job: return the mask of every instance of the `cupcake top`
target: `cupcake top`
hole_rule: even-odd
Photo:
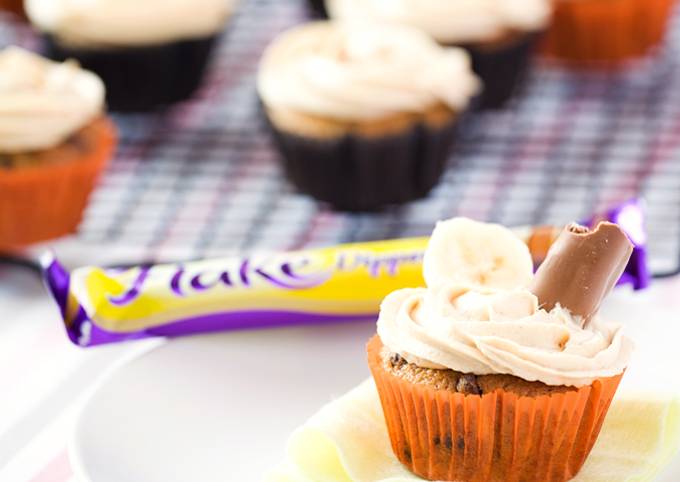
[[[104,108],[105,88],[100,78],[88,71],[81,69],[76,62],[68,61],[63,63],[53,62],[33,53],[14,47],[10,47],[0,50],[0,153],[13,153],[47,149],[58,145],[102,113]]]
[[[85,48],[134,46],[160,44],[167,42],[207,37],[221,31],[233,8],[234,0],[25,0],[25,8],[32,23],[41,30],[58,38],[60,42],[70,46]]]
[[[350,121],[376,119],[406,112],[421,113],[438,104],[444,104],[454,111],[464,109],[479,89],[479,82],[472,72],[468,55],[461,49],[440,47],[424,33],[406,26],[370,25],[362,23],[313,22],[285,32],[268,47],[261,61],[258,77],[258,93],[266,106],[274,109],[281,108],[316,116]]]
[[[530,287],[535,282],[530,252],[526,245],[507,229],[497,225],[480,223],[461,217],[437,224],[425,254],[423,270],[427,288],[399,290],[389,295],[383,302],[377,326],[378,333],[384,345],[410,362],[425,368],[448,369],[477,375],[506,374],[551,385],[580,387],[591,384],[595,379],[620,374],[626,367],[633,348],[632,342],[624,336],[619,325],[605,322],[596,315],[586,321],[558,303],[546,310]]]
[[[451,44],[483,42],[494,39],[509,31],[530,32],[539,30],[546,26],[549,21],[551,13],[551,0],[326,0],[327,8],[331,17],[345,19],[366,19],[375,21],[404,24],[419,28],[428,33],[440,43]]]

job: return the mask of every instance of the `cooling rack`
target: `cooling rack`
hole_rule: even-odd
[[[648,59],[616,73],[573,71],[537,59],[522,93],[505,110],[476,114],[467,120],[441,183],[426,199],[378,213],[354,214],[335,212],[294,191],[283,177],[278,157],[262,121],[254,86],[257,63],[264,46],[279,32],[309,18],[302,1],[244,0],[219,44],[204,83],[195,98],[162,113],[143,115],[114,115],[122,136],[118,153],[94,194],[76,236],[62,243],[83,262],[100,262],[114,251],[125,262],[192,259],[260,250],[282,250],[347,242],[429,234],[436,219],[461,215],[513,225],[569,222],[638,195],[646,201],[652,271],[659,276],[677,271],[680,264],[680,19],[674,18],[666,44]],[[15,44],[39,50],[39,40],[29,27],[0,16],[0,45]]]

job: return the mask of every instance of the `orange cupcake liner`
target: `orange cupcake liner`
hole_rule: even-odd
[[[86,128],[97,136],[96,144],[80,157],[53,163],[49,162],[37,166],[11,168],[6,170],[0,169],[0,251],[11,251],[29,244],[62,236],[74,232],[79,224],[90,194],[93,189],[100,174],[104,170],[113,154],[117,139],[115,127],[109,119],[101,117]]]
[[[596,440],[622,375],[597,380],[591,385],[570,392],[532,397],[522,397],[501,390],[481,395],[465,395],[411,383],[391,374],[383,368],[380,353],[383,344],[375,335],[367,346],[369,363],[380,397],[393,451],[402,464],[418,476],[431,480],[478,482],[487,481],[554,481],[566,481],[574,477],[582,467]]]
[[[645,55],[655,46],[661,43],[664,38],[669,17],[676,0],[555,0],[552,25],[545,34],[542,51],[547,56],[589,66],[593,64],[619,65],[629,60]]]
[[[555,230],[553,226],[538,226],[533,229],[532,233],[527,242],[530,251],[535,265],[538,265],[544,261],[549,250],[556,238]]]
[[[0,10],[7,10],[12,12],[16,14],[22,18],[25,18],[24,4],[24,0],[0,0]]]

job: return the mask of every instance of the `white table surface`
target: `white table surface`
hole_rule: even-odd
[[[66,443],[72,431],[78,408],[100,378],[124,360],[165,342],[160,339],[83,349],[74,346],[67,340],[55,307],[47,296],[37,275],[21,268],[9,268],[2,266],[0,270],[0,382],[2,389],[0,401],[0,482],[70,482],[75,480],[66,451]],[[680,278],[658,281],[649,291],[633,295],[626,289],[618,291],[609,304],[609,313],[639,318],[641,325],[633,331],[643,345],[653,344],[663,323],[668,322],[668,338],[680,339]],[[308,414],[300,413],[297,420],[287,420],[276,433],[271,434],[276,453],[267,454],[266,459],[276,460],[283,455],[285,441],[290,429],[304,420]],[[653,352],[644,363],[650,373],[657,364],[670,363],[680,367],[680,349],[668,359],[668,353],[655,360]],[[372,326],[348,325],[348,336],[339,338],[353,345],[357,334],[371,333]],[[642,388],[648,378],[642,369],[626,380]],[[349,382],[339,374],[345,385],[328,390],[328,399],[339,394]],[[298,352],[287,352],[283,349],[280,356],[301,357]],[[348,372],[355,376],[358,368],[348,363]],[[676,390],[680,385],[679,376],[676,384],[672,383],[669,389]],[[644,328],[648,320],[655,320],[648,330]],[[634,296],[635,304],[627,302]]]

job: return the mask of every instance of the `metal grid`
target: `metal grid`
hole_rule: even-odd
[[[428,234],[436,220],[458,214],[510,225],[565,222],[588,217],[592,212],[640,194],[647,201],[652,267],[657,274],[678,270],[680,246],[680,17],[674,21],[666,46],[649,59],[628,70],[613,73],[569,71],[537,61],[523,95],[504,111],[474,115],[466,125],[442,182],[427,199],[379,213],[357,214],[336,213],[293,191],[284,179],[259,111],[254,85],[257,64],[261,51],[276,33],[305,20],[307,13],[303,1],[243,0],[216,52],[204,85],[194,100],[178,105],[164,114],[115,116],[122,134],[119,152],[92,198],[75,241],[69,241],[78,250],[102,253],[113,247],[130,262],[153,259],[186,259],[262,249],[288,249],[346,242]],[[39,43],[29,27],[0,19],[0,44],[15,43],[36,49]]]

